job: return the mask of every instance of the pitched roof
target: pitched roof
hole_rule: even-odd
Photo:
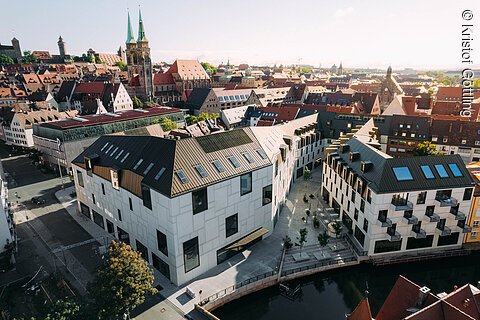
[[[55,100],[58,102],[66,102],[67,98],[69,98],[71,95],[75,86],[75,81],[63,81],[58,92],[57,92],[55,96]]]
[[[179,140],[173,140],[164,138],[135,136],[102,136],[72,162],[80,166],[84,166],[84,158],[94,154],[99,156],[96,165],[100,170],[96,172],[94,166],[94,173],[100,174],[101,168],[110,168],[115,167],[128,174],[133,173],[138,177],[139,183],[147,185],[168,197],[173,197],[223,181],[245,173],[271,165],[270,160],[262,158],[257,152],[261,147],[249,128],[245,128],[194,138],[187,138]],[[221,163],[226,171],[220,173],[212,163],[215,159]],[[202,178],[195,167],[200,164],[208,175]],[[235,169],[227,158],[234,156],[240,165]],[[183,183],[176,174],[181,169],[187,178],[187,182]],[[242,154],[247,153],[253,158],[254,162],[250,163]],[[154,179],[162,168],[166,168],[159,179]],[[110,180],[109,169],[105,178]],[[121,151],[123,156],[117,157]],[[150,170],[145,170],[152,164]],[[116,151],[110,152],[119,149],[116,157]],[[128,154],[123,162],[123,157]]]
[[[212,90],[213,89],[207,88],[194,88],[191,92],[188,98],[187,103],[187,104],[195,109],[200,109],[200,108],[204,103],[209,94]]]
[[[369,303],[368,298],[363,298],[351,314],[347,315],[346,319],[349,320],[371,320],[373,319]]]
[[[171,73],[155,73],[154,75],[153,84],[156,85],[162,85],[175,84],[175,82]]]
[[[183,80],[204,79],[210,79],[208,75],[200,63],[196,60],[176,60],[166,73],[169,74],[178,74],[179,78]]]

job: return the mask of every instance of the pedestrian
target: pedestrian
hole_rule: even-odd
[[[15,192],[15,197],[18,198],[18,194],[19,193]]]

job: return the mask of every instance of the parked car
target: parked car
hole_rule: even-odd
[[[32,203],[38,205],[45,204],[46,202],[46,200],[44,198],[40,197],[33,197],[31,200]]]

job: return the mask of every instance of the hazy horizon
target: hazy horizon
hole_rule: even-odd
[[[374,0],[362,2],[350,0],[330,1],[301,0],[296,2],[281,0],[244,0],[241,4],[216,0],[195,1],[187,0],[163,4],[156,1],[141,1],[87,0],[79,7],[75,2],[47,0],[40,2],[26,0],[27,7],[20,8],[14,1],[2,4],[3,11],[9,13],[0,19],[0,29],[4,30],[0,38],[0,43],[9,44],[12,37],[19,39],[22,50],[47,50],[54,54],[58,53],[57,41],[60,34],[67,44],[67,53],[79,55],[90,48],[103,53],[115,53],[120,46],[125,47],[127,24],[127,10],[129,6],[134,34],[138,33],[138,5],[141,4],[142,15],[154,62],[172,62],[176,59],[196,59],[217,65],[230,59],[231,64],[248,63],[252,65],[299,64],[327,67],[342,62],[344,68],[372,68],[385,69],[390,65],[396,70],[411,68],[419,70],[455,70],[461,67],[461,39],[462,11],[469,8],[474,14],[472,22],[475,32],[480,18],[480,4],[464,0],[454,1],[415,1],[389,2]],[[480,57],[476,52],[476,34],[472,42],[474,66],[480,65]]]

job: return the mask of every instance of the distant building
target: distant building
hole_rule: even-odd
[[[156,107],[123,111],[115,113],[109,113],[98,115],[91,115],[79,117],[75,117],[71,119],[35,125],[33,127],[33,140],[35,148],[41,152],[44,163],[54,168],[59,164],[65,168],[70,168],[71,162],[78,155],[101,136],[146,127],[152,124],[153,120],[157,119],[161,116],[167,117],[180,125],[184,125],[184,119],[183,112],[179,109],[167,107]]]
[[[383,111],[386,106],[390,104],[397,95],[403,94],[403,90],[398,83],[392,76],[392,68],[389,66],[387,70],[386,78],[382,81],[379,92],[380,105]]]
[[[245,105],[253,89],[242,89],[228,90],[221,88],[195,88],[188,97],[187,106],[192,109],[195,115],[202,113],[218,113],[222,110],[240,107]]]
[[[22,56],[23,58],[22,52],[20,48],[20,45],[19,40],[14,37],[11,41],[11,45],[4,45],[0,44],[0,54],[2,54],[11,57],[12,59],[18,63],[22,63]]]

